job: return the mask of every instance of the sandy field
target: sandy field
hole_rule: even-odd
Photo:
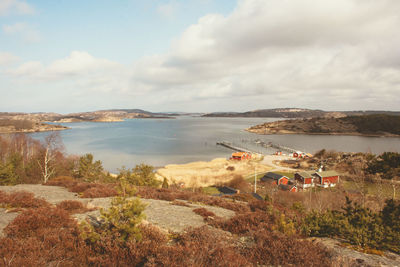
[[[236,175],[242,175],[245,179],[245,177],[254,173],[255,169],[257,173],[266,172],[273,168],[262,163],[262,161],[252,160],[239,161],[229,160],[222,158],[217,158],[208,162],[203,161],[193,162],[185,164],[174,164],[166,165],[164,168],[158,169],[157,173],[160,178],[166,177],[170,183],[184,183],[184,187],[200,187],[209,186],[229,181]]]

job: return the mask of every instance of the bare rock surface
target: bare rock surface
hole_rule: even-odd
[[[149,199],[141,199],[147,206],[144,212],[146,215],[146,221],[151,224],[157,226],[163,230],[174,232],[181,232],[189,227],[198,227],[206,225],[206,224],[201,216],[193,212],[193,209],[200,208],[205,208],[213,213],[217,216],[228,219],[236,215],[233,211],[218,207],[209,206],[196,204],[192,204],[182,200],[181,202],[185,202],[190,207],[174,205],[169,201]],[[90,208],[101,208],[108,209],[111,205],[111,198],[98,198],[94,199],[82,199],[80,200]],[[78,221],[82,221],[89,216],[100,219],[100,210],[96,210],[83,214],[76,214],[75,217]]]
[[[203,207],[212,212],[217,216],[225,218],[229,218],[235,215],[233,211],[222,208],[189,203],[184,201],[190,207],[174,205],[168,201],[148,199],[140,199],[147,204],[145,211],[147,222],[157,226],[166,231],[180,232],[189,227],[199,227],[205,225],[203,217],[193,212],[193,209]],[[111,198],[79,198],[78,194],[70,192],[65,188],[56,186],[51,186],[24,184],[25,185],[7,186],[0,186],[0,191],[10,192],[23,191],[32,192],[36,197],[45,199],[47,201],[52,204],[56,204],[64,200],[76,200],[81,202],[89,208],[99,208],[108,209],[111,205]],[[89,216],[93,218],[100,218],[100,210],[96,210],[82,214],[76,214],[75,217],[79,222],[85,219]],[[1,216],[4,227],[17,216],[6,215],[8,216]],[[3,211],[0,215],[6,214]],[[18,213],[9,213],[13,215]]]
[[[373,267],[377,266],[398,267],[400,266],[400,255],[394,254],[395,253],[386,252],[384,256],[363,253],[340,245],[340,241],[328,238],[312,238],[313,241],[324,246],[330,250],[332,254],[332,265],[336,267],[359,267],[363,266]]]
[[[0,208],[0,238],[3,237],[3,231],[6,226],[13,220],[17,217],[19,213],[15,212],[7,212],[7,210],[2,208]]]
[[[52,204],[56,204],[64,200],[75,200],[79,199],[78,194],[76,193],[70,192],[65,188],[57,186],[48,186],[37,184],[21,184],[13,186],[0,186],[0,190],[8,193],[13,192],[21,191],[32,192],[36,198],[43,198],[48,202]]]

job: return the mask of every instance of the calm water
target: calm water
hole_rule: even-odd
[[[216,145],[216,141],[229,141],[265,153],[270,153],[274,151],[263,149],[253,142],[258,139],[268,142],[270,141],[300,150],[312,153],[323,148],[352,152],[365,152],[380,153],[386,151],[393,151],[400,152],[400,138],[359,137],[353,136],[281,135],[258,135],[249,133],[242,130],[250,126],[277,119],[263,118],[212,118],[190,117],[180,117],[176,119],[136,119],[110,123],[92,123],[88,122],[63,124],[73,129],[60,132],[68,154],[76,154],[93,153],[96,159],[102,160],[105,168],[110,171],[114,171],[122,166],[131,167],[142,162],[156,166],[161,166],[173,163],[184,163],[201,160],[208,160],[218,157],[228,157],[232,151],[226,148]],[[42,138],[48,133],[35,133],[33,137]]]

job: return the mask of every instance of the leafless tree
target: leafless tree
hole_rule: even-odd
[[[58,132],[54,132],[56,133],[52,133],[45,138],[44,143],[44,149],[43,153],[42,160],[38,160],[38,163],[41,170],[43,179],[43,183],[46,183],[50,177],[51,178],[55,173],[55,167],[53,163],[55,159],[55,156],[58,151],[62,151],[64,147],[62,143],[61,138]]]

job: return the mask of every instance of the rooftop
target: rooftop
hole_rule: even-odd
[[[320,172],[318,172],[314,173],[321,177],[328,177],[335,176],[339,176],[339,174],[335,171],[324,171]]]

